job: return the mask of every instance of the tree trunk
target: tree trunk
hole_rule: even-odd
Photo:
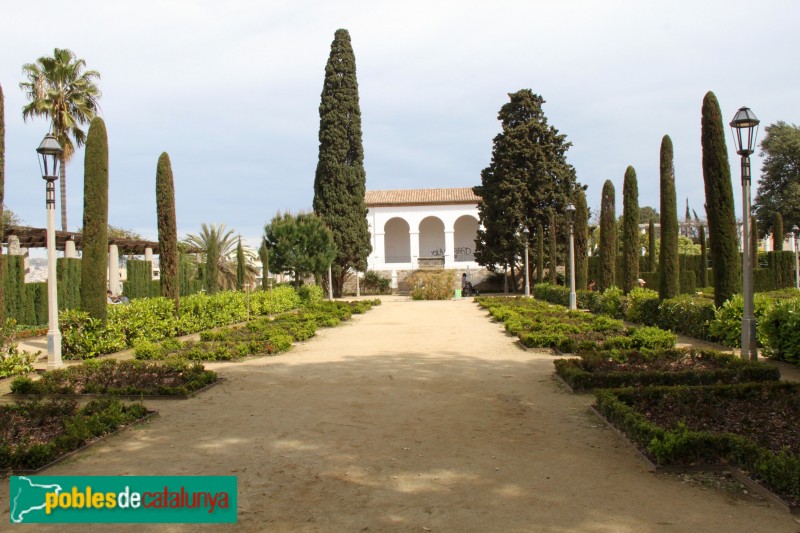
[[[67,211],[66,188],[66,175],[65,166],[66,162],[62,154],[60,157],[60,167],[59,171],[60,175],[60,190],[61,212],[62,231],[68,231],[67,220]]]

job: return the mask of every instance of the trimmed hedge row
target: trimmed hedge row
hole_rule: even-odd
[[[554,361],[557,374],[575,390],[602,388],[681,385],[706,385],[780,380],[780,370],[776,367],[757,362],[746,361],[734,355],[710,350],[667,349],[663,350],[637,350],[612,353],[606,352],[583,353],[580,358],[563,359]],[[674,363],[676,370],[636,369],[637,364],[648,363],[656,368],[662,363]]]
[[[657,403],[670,396],[690,405],[711,405],[732,400],[744,400],[762,403],[773,397],[791,395],[791,401],[796,403],[800,397],[800,385],[782,382],[767,383],[689,387],[651,387],[635,389],[602,389],[595,392],[598,410],[613,424],[622,430],[639,448],[648,452],[662,465],[693,465],[699,463],[716,463],[723,460],[738,467],[759,480],[769,489],[796,502],[800,499],[800,456],[786,451],[777,454],[744,436],[730,433],[715,433],[690,429],[682,422],[675,428],[661,428],[631,406],[637,398],[645,398]]]

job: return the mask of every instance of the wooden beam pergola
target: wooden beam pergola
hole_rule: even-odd
[[[2,244],[7,245],[9,236],[16,236],[19,240],[20,246],[24,248],[46,248],[47,228],[39,228],[12,226],[5,229]],[[153,241],[110,237],[108,241],[109,245],[113,244],[117,245],[120,253],[130,255],[143,255],[146,248],[150,248],[155,255],[160,253],[159,242]],[[67,241],[74,241],[76,250],[82,250],[83,233],[56,231],[56,249],[64,251]],[[195,249],[189,252],[196,252]]]

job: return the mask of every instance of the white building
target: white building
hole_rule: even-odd
[[[480,199],[470,188],[464,188],[367,191],[365,198],[368,211],[368,221],[372,242],[372,252],[368,260],[368,268],[377,271],[396,271],[430,267],[464,270],[480,268],[474,259],[475,241],[479,227],[478,206]]]

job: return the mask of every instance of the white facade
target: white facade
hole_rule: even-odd
[[[434,203],[418,202],[423,205],[371,205],[368,200],[368,221],[371,238],[372,250],[368,260],[368,268],[372,270],[412,270],[418,268],[420,258],[444,258],[444,267],[450,269],[479,269],[474,257],[475,243],[479,226],[477,201],[466,203]]]

